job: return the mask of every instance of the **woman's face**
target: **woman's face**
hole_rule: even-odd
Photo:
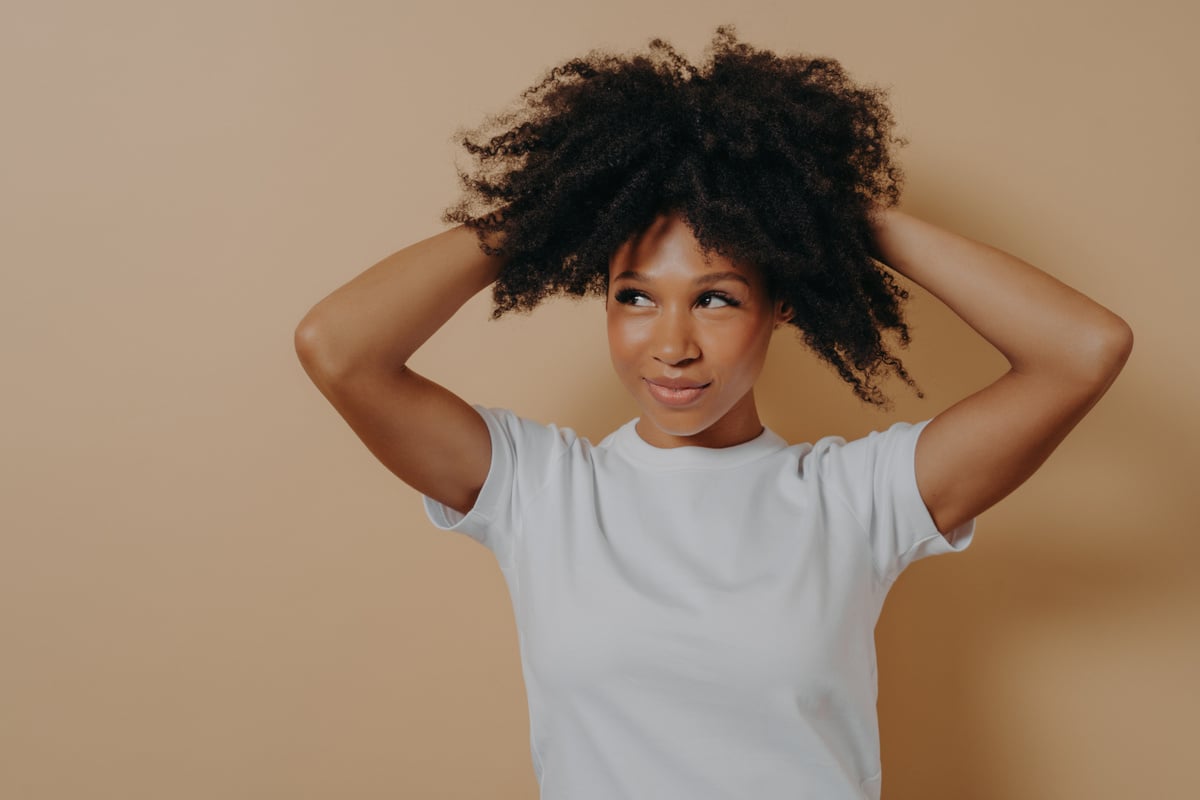
[[[636,431],[647,443],[665,448],[689,445],[723,447],[747,441],[761,432],[752,390],[764,362],[773,329],[791,317],[783,301],[771,302],[759,271],[713,254],[707,265],[693,234],[682,219],[675,214],[660,216],[648,230],[621,246],[610,261],[606,310],[610,353],[616,373],[642,409]]]

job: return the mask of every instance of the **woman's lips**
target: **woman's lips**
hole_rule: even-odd
[[[702,386],[690,388],[672,389],[655,383],[647,379],[646,384],[651,395],[663,404],[676,407],[688,405],[696,401],[711,384],[711,382]]]

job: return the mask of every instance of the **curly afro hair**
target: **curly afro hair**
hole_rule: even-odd
[[[493,288],[493,320],[510,311],[528,312],[550,295],[607,296],[610,258],[623,242],[646,229],[661,213],[679,213],[705,252],[759,267],[772,300],[783,299],[795,310],[791,320],[807,346],[839,373],[862,401],[887,408],[892,404],[870,380],[886,365],[923,396],[899,360],[884,349],[881,334],[887,328],[898,332],[902,348],[911,342],[900,308],[909,295],[872,257],[871,220],[874,209],[897,204],[904,172],[892,162],[888,144],[908,144],[892,134],[893,120],[883,88],[855,84],[833,58],[798,55],[781,56],[738,42],[732,25],[719,26],[699,69],[659,38],[650,41],[650,52],[624,58],[597,49],[552,68],[540,82],[523,91],[517,108],[490,117],[478,128],[456,130],[455,137],[479,162],[475,177],[458,169],[465,196],[442,213],[442,221],[474,228],[484,253],[507,257]],[[488,126],[500,126],[503,131],[484,138]]]

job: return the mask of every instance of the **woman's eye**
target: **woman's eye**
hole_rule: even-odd
[[[697,305],[702,308],[711,309],[736,306],[740,305],[739,301],[723,293],[717,292],[706,292],[697,301]],[[641,291],[632,289],[621,289],[613,296],[617,303],[639,307],[653,307],[653,301]]]
[[[726,306],[735,306],[739,303],[729,296],[718,293],[707,293],[701,297],[700,302],[704,308],[718,308]],[[716,301],[716,305],[712,304],[712,301]]]
[[[625,289],[616,293],[615,298],[618,303],[633,305],[649,305],[649,299],[643,293],[629,289]],[[646,300],[646,304],[639,304],[634,301],[639,299]]]

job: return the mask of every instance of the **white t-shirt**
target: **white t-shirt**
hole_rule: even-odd
[[[634,418],[594,445],[575,432],[476,404],[493,442],[490,471],[474,506],[465,516],[424,495],[428,518],[440,529],[464,533],[491,549],[505,577],[513,604],[529,708],[531,755],[543,800],[824,800],[879,799],[881,785],[874,630],[886,593],[906,565],[928,556],[965,550],[974,536],[974,518],[944,537],[937,529],[916,487],[914,445],[927,422],[901,422],[848,443],[836,435],[792,446],[767,427],[753,440],[727,448],[656,448],[637,435]]]

